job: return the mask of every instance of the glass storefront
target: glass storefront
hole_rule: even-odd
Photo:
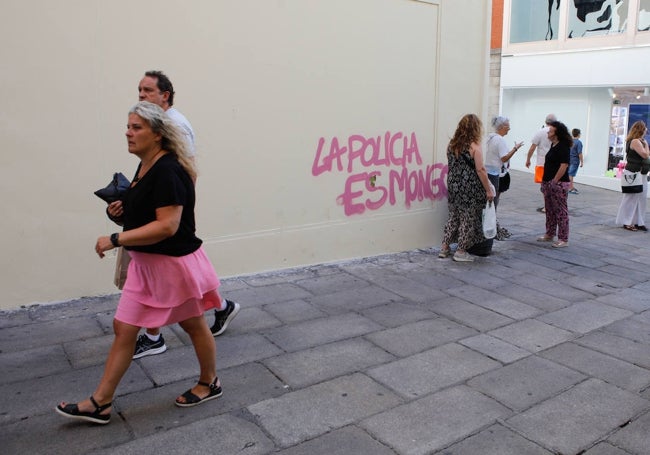
[[[557,40],[558,36],[560,0],[513,0],[511,6],[510,39],[510,43],[518,43],[551,40]]]
[[[603,35],[621,34],[626,30],[629,5],[629,0],[570,0],[569,2],[567,38],[578,38]]]

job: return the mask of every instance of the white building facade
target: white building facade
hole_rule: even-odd
[[[616,176],[619,162],[624,161],[624,145],[628,127],[638,119],[650,124],[650,0],[504,0],[501,75],[501,113],[511,119],[512,128],[507,139],[524,141],[525,145],[511,162],[514,169],[525,170],[525,160],[532,136],[542,126],[546,114],[553,113],[570,129],[577,128],[581,130],[584,147],[584,166],[578,172],[575,182],[618,190],[620,185]]]

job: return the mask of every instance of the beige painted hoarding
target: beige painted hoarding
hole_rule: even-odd
[[[117,292],[112,283],[114,256],[99,260],[93,249],[96,238],[119,229],[104,217],[104,204],[92,194],[118,170],[131,178],[138,161],[128,154],[124,135],[127,111],[137,100],[137,85],[145,70],[158,69],[168,74],[176,89],[175,106],[191,120],[196,134],[200,173],[197,185],[197,229],[220,276],[232,276],[430,246],[438,243],[446,214],[445,146],[459,118],[466,112],[486,113],[486,101],[490,2],[482,0],[313,0],[115,1],[65,0],[61,2],[4,0],[0,20],[0,101],[0,137],[2,172],[2,264],[0,309]]]

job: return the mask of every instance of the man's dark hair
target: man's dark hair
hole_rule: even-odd
[[[145,76],[155,78],[157,79],[157,86],[160,91],[169,93],[168,102],[170,107],[173,105],[174,95],[175,94],[171,80],[161,71],[153,70],[145,72]]]

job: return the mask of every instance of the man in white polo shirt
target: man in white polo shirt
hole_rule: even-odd
[[[552,144],[548,138],[549,125],[558,120],[554,114],[548,114],[545,119],[545,123],[542,128],[536,133],[531,140],[531,145],[528,152],[527,159],[525,164],[528,169],[531,163],[531,158],[536,151],[536,166],[541,166],[543,169],[546,154],[550,149]],[[545,207],[543,206],[536,210],[540,212],[545,212]]]
[[[195,155],[194,132],[187,118],[173,106],[175,93],[171,81],[162,71],[147,71],[138,86],[139,100],[151,102],[160,106],[166,113],[184,132],[192,154]],[[133,359],[149,355],[160,354],[167,349],[159,328],[155,329],[146,329],[146,332],[138,337]],[[211,332],[215,336],[221,335],[226,329],[228,325],[240,310],[240,304],[224,299],[220,310],[215,310],[215,321],[211,328]]]

